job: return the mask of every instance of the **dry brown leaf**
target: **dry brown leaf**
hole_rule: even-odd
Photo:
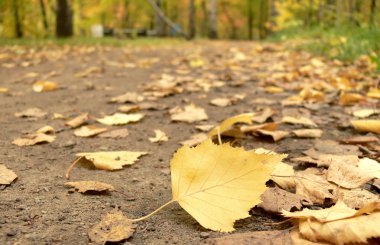
[[[59,113],[53,113],[52,119],[55,120],[61,119],[65,119],[67,118],[63,115]]]
[[[327,180],[333,182],[339,186],[350,189],[357,188],[361,186],[369,181],[374,178],[374,177],[370,175],[367,171],[364,171],[355,166],[336,163],[334,162],[330,164],[330,165],[327,172]]]
[[[215,125],[196,125],[195,128],[203,132],[207,132],[211,130],[211,129],[215,127]]]
[[[323,131],[319,129],[300,129],[296,130],[293,130],[292,133],[294,133],[297,137],[304,138],[320,138],[322,135]]]
[[[342,165],[351,165],[356,166],[359,161],[359,159],[357,155],[344,155],[326,154],[320,153],[317,155],[312,155],[313,157],[308,156],[295,158],[291,159],[293,162],[302,162],[313,163],[317,165],[319,167],[326,167],[330,166],[330,164],[334,163]]]
[[[55,134],[55,129],[52,127],[48,125],[47,125],[45,126],[44,126],[36,131],[36,133],[49,134]]]
[[[372,177],[380,179],[380,163],[372,159],[368,158],[362,158],[361,160],[360,158],[358,165],[358,169],[362,172],[368,173],[367,174]]]
[[[240,114],[236,116],[231,117],[224,120],[220,125],[216,127],[208,133],[208,136],[211,137],[216,136],[214,135],[222,134],[229,129],[235,124],[239,123],[252,124],[252,119],[251,119],[254,114],[255,113],[243,113],[245,114]]]
[[[66,122],[65,125],[70,126],[72,128],[76,128],[86,123],[89,119],[89,115],[88,113],[84,113]]]
[[[128,114],[120,113],[116,113],[110,116],[106,116],[96,120],[99,122],[105,125],[124,125],[133,122],[137,122],[141,120],[145,115],[140,113]]]
[[[218,107],[225,107],[229,106],[233,104],[231,99],[227,98],[216,98],[212,100],[211,99],[210,104]]]
[[[185,146],[181,148],[176,152],[171,161],[172,190],[173,198],[169,203],[176,201],[204,227],[212,230],[225,232],[234,231],[233,224],[237,219],[249,217],[248,211],[255,205],[260,202],[260,196],[267,188],[265,183],[269,178],[275,167],[287,155],[269,154],[260,154],[253,152],[246,151],[241,148],[233,148],[229,144],[215,145],[210,139],[193,148]]]
[[[275,168],[271,175],[272,175],[271,179],[282,188],[288,190],[295,188],[296,185],[294,177],[295,176],[295,172],[292,166],[288,164],[284,163],[279,163]]]
[[[208,139],[208,135],[203,133],[199,133],[199,134],[192,135],[190,139],[179,142],[183,145],[186,145],[190,147],[197,145],[203,142]]]
[[[50,143],[54,141],[56,137],[55,135],[49,135],[42,133],[31,133],[33,134],[28,134],[23,136],[22,138],[18,138],[12,141],[12,144],[19,146],[30,146],[43,143]]]
[[[297,228],[293,229],[290,233],[291,238],[293,243],[293,245],[331,245],[331,243],[321,242],[314,242],[304,239],[306,238],[301,237],[301,235],[298,230],[298,226]]]
[[[90,240],[93,242],[101,244],[106,244],[106,242],[120,242],[132,236],[135,230],[132,225],[132,221],[123,215],[122,211],[114,211],[109,213],[103,217],[101,221],[90,229],[88,233]]]
[[[275,244],[284,245],[293,245],[292,241],[290,237],[289,231],[283,230],[285,231],[278,231],[272,230],[274,231],[259,231],[233,234],[216,238],[209,238],[204,241],[204,244],[211,245],[243,245],[247,244],[266,245],[271,245]]]
[[[366,118],[376,114],[379,114],[380,112],[380,110],[372,108],[364,108],[366,109],[361,109],[353,111],[352,113],[355,117],[362,118]]]
[[[139,105],[123,105],[118,107],[118,111],[124,113],[134,113],[140,111],[141,109]]]
[[[262,203],[258,204],[258,207],[263,208],[266,212],[280,213],[282,209],[288,211],[293,210],[301,210],[302,206],[301,201],[304,199],[298,195],[281,189],[276,186],[277,187],[267,189],[261,196]]]
[[[258,123],[263,123],[267,121],[270,117],[274,115],[275,111],[268,107],[266,107],[257,115],[255,115],[252,117],[252,121]]]
[[[207,114],[206,113],[204,108],[198,107],[193,104],[191,104],[186,106],[185,106],[183,110],[182,109],[177,112],[172,114],[171,116],[171,120],[174,121],[184,122],[191,123],[199,121],[207,120],[208,118]]]
[[[370,203],[380,201],[380,199],[379,195],[374,194],[364,189],[353,189],[351,190],[339,189],[337,194],[339,194],[339,198],[349,207],[355,209],[359,209],[364,207]]]
[[[145,99],[144,98],[143,96],[138,94],[139,93],[130,92],[126,92],[128,93],[111,98],[110,102],[117,103],[128,103],[126,102],[132,103],[136,103],[141,102]]]
[[[380,120],[351,120],[351,123],[356,130],[364,132],[370,132],[378,134],[380,134]]]
[[[83,126],[79,128],[74,131],[74,135],[78,137],[91,137],[102,133],[107,131],[109,129],[105,128],[101,128],[95,125],[89,125],[87,126]]]
[[[286,137],[290,134],[290,132],[278,130],[276,131],[271,131],[260,129],[256,130],[256,132],[260,133],[262,135],[273,137],[271,138],[276,142]]]
[[[258,131],[257,130],[261,129],[269,131],[275,131],[277,129],[278,125],[278,123],[265,123],[263,124],[247,126],[245,125],[240,127],[241,132],[246,133],[250,132],[254,134]]]
[[[306,126],[317,127],[317,125],[310,119],[309,118],[300,116],[298,117],[284,116],[281,121],[284,123],[294,124],[298,124]]]
[[[102,67],[92,66],[94,67],[90,67],[86,69],[85,70],[74,74],[75,77],[85,78],[95,74],[100,74],[104,73],[104,69]]]
[[[335,196],[332,193],[335,191],[336,187],[327,181],[324,172],[320,173],[320,169],[310,168],[304,171],[300,171],[296,173],[295,181],[296,185],[296,194],[303,197],[310,202],[316,204],[324,204],[325,200],[328,199],[334,200]]]
[[[114,187],[111,185],[103,182],[95,181],[78,181],[74,182],[67,182],[66,181],[65,186],[70,187],[72,187],[78,190],[78,192],[82,193],[91,192],[99,192],[114,191]]]
[[[17,177],[17,175],[11,170],[7,168],[4,164],[0,164],[0,185],[10,185]]]
[[[154,132],[155,132],[155,136],[153,137],[149,137],[149,141],[153,143],[159,142],[163,142],[168,141],[168,136],[165,134],[166,133],[158,129],[155,129]]]
[[[85,158],[94,164],[97,169],[108,170],[113,170],[122,169],[124,165],[130,165],[136,162],[139,158],[139,157],[147,154],[147,152],[140,152],[118,151],[112,151],[110,152],[95,152],[79,153],[75,155],[78,156],[83,157]]]
[[[365,100],[365,97],[363,95],[356,93],[346,93],[344,92],[340,95],[339,100],[339,104],[342,105],[348,105],[360,102]]]
[[[33,91],[38,92],[44,92],[57,90],[59,87],[57,83],[49,81],[36,81],[33,85]]]
[[[24,111],[15,113],[14,115],[17,117],[32,117],[39,118],[43,117],[47,115],[47,113],[38,108],[29,108],[25,110]]]
[[[127,128],[123,128],[121,129],[117,129],[109,131],[104,132],[106,133],[102,133],[98,136],[100,137],[105,138],[124,138],[128,136],[129,134],[129,132]]]
[[[342,142],[348,144],[363,144],[373,142],[379,142],[379,138],[375,136],[354,136],[356,137],[343,138],[339,140]]]
[[[380,230],[378,229],[380,220],[380,212],[374,212],[379,209],[380,203],[371,203],[357,211],[348,207],[342,201],[338,201],[334,207],[318,210],[305,209],[301,211],[291,213],[283,210],[283,214],[287,217],[297,218],[299,225],[299,231],[302,237],[311,241],[317,241],[328,242],[336,244],[359,243],[366,243],[368,238],[380,237]],[[365,213],[371,213],[368,215],[362,215]]]

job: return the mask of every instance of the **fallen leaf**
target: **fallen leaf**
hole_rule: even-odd
[[[216,135],[221,134],[229,129],[235,124],[239,123],[252,124],[252,119],[251,119],[254,114],[255,113],[243,113],[245,114],[240,114],[236,116],[231,117],[224,120],[220,125],[216,127],[207,134],[209,135],[207,136],[212,137]]]
[[[91,192],[99,192],[114,191],[114,187],[111,185],[103,182],[95,181],[78,181],[74,182],[67,182],[66,181],[65,186],[70,187],[72,187],[78,190],[78,192],[82,193]]]
[[[133,122],[137,122],[141,120],[145,115],[140,113],[128,114],[120,113],[116,113],[110,116],[105,116],[104,118],[98,119],[96,120],[99,122],[105,125],[124,125]]]
[[[301,236],[301,235],[298,230],[298,226],[297,228],[291,230],[290,234],[293,244],[294,245],[331,245],[331,243],[319,242],[314,242],[307,240]]]
[[[288,164],[284,163],[281,162],[281,163],[277,165],[271,175],[272,175],[271,179],[282,188],[288,190],[295,188],[296,185],[294,177],[295,176],[295,172],[292,166]]]
[[[258,131],[257,130],[261,129],[269,131],[275,131],[277,129],[278,125],[278,123],[274,123],[276,122],[272,123],[267,123],[255,125],[248,126],[246,125],[241,126],[240,129],[243,133],[247,133],[250,132],[254,134]]]
[[[53,113],[52,119],[54,120],[61,119],[66,119],[66,117],[59,113]]]
[[[29,108],[25,110],[24,111],[15,113],[14,115],[17,117],[32,117],[39,118],[43,117],[47,115],[47,113],[38,108]]]
[[[130,165],[136,162],[140,156],[146,155],[148,153],[146,152],[140,152],[118,151],[112,151],[110,152],[95,152],[79,153],[75,155],[78,156],[83,157],[85,158],[94,164],[97,169],[108,170],[113,170],[122,169],[124,165]]]
[[[290,134],[290,132],[279,130],[275,131],[271,131],[260,129],[259,129],[255,131],[259,133],[262,135],[268,136],[272,137],[273,141],[277,142],[278,141],[286,137]]]
[[[0,87],[0,93],[6,93],[10,90],[8,88]]]
[[[110,102],[117,103],[128,103],[126,102],[132,103],[136,103],[140,102],[144,100],[144,98],[143,96],[133,92],[126,92],[128,93],[111,98]]]
[[[361,109],[353,111],[352,113],[355,117],[362,118],[366,118],[376,114],[379,114],[380,112],[380,110],[379,110],[372,108],[364,108],[366,109]]]
[[[364,132],[370,132],[378,134],[380,134],[380,120],[351,120],[351,123],[356,130]]]
[[[291,213],[283,210],[283,214],[287,217],[290,217],[298,219],[300,235],[304,238],[313,241],[327,242],[337,244],[360,243],[367,243],[367,239],[375,237],[380,237],[380,231],[378,228],[380,224],[380,212],[373,212],[379,209],[379,203],[371,203],[357,211],[348,207],[342,201],[338,201],[334,207],[318,210],[305,209],[301,211]],[[371,213],[368,215],[362,215],[365,213]]]
[[[44,92],[57,90],[59,87],[57,83],[49,81],[38,81],[33,84],[33,91],[38,92]]]
[[[48,125],[45,126],[37,130],[36,133],[49,134],[55,134],[55,129],[52,127]]]
[[[315,204],[324,204],[325,200],[328,199],[334,200],[335,196],[332,193],[335,191],[336,187],[332,184],[327,181],[324,173],[319,173],[321,170],[313,168],[309,168],[304,171],[300,171],[296,173],[295,177],[296,189],[296,194],[303,197],[308,201]]]
[[[88,113],[84,113],[66,122],[65,125],[70,126],[72,128],[76,128],[86,123],[89,119],[89,115]]]
[[[322,135],[323,131],[319,129],[300,129],[296,130],[293,130],[292,133],[294,133],[297,137],[304,138],[320,138]]]
[[[1,164],[0,165],[0,185],[10,185],[17,177],[17,176],[12,170],[8,169],[5,165]]]
[[[273,94],[280,93],[284,92],[284,89],[280,87],[274,86],[267,86],[266,88],[265,86],[265,91],[268,93]]]
[[[190,139],[179,142],[183,145],[189,146],[191,147],[199,144],[203,142],[208,139],[208,135],[203,133],[199,133],[199,134],[192,135]]]
[[[357,155],[342,155],[328,154],[318,153],[320,154],[310,156],[300,157],[295,158],[291,159],[293,162],[304,162],[316,164],[319,167],[329,167],[331,163],[334,163],[340,165],[351,165],[356,166],[359,161],[359,159]]]
[[[98,136],[100,137],[105,138],[124,138],[128,136],[129,134],[129,132],[127,128],[122,128],[124,129],[117,129],[109,131],[104,132],[106,133],[102,133]]]
[[[342,105],[348,105],[360,102],[365,100],[365,97],[363,95],[356,93],[348,93],[344,92],[340,95],[339,100],[339,104]]]
[[[226,107],[232,105],[232,103],[231,99],[227,98],[216,98],[210,101],[211,106],[212,105],[220,107]]]
[[[77,77],[83,78],[88,77],[94,74],[100,74],[104,73],[104,69],[102,67],[92,66],[94,67],[90,67],[81,72],[75,73],[74,76]]]
[[[186,106],[185,106],[183,110],[182,109],[177,112],[172,114],[171,116],[171,120],[174,121],[184,122],[191,123],[199,121],[207,120],[208,118],[207,113],[206,115],[205,109],[198,107],[193,104],[191,104]]]
[[[380,163],[372,159],[368,158],[362,158],[361,160],[360,158],[358,165],[358,169],[362,172],[368,173],[367,174],[372,177],[380,179]]]
[[[80,137],[91,137],[102,133],[108,130],[107,128],[101,128],[95,125],[90,125],[86,126],[83,126],[79,128],[74,131],[74,135]]]
[[[370,203],[380,201],[380,200],[379,196],[368,191],[364,189],[352,189],[350,190],[340,189],[338,190],[339,198],[346,204],[351,208],[355,209],[359,209],[364,207]]]
[[[132,221],[123,215],[122,211],[114,211],[109,213],[103,217],[101,221],[90,229],[88,233],[90,240],[93,242],[101,244],[106,244],[106,242],[114,242],[116,243],[127,239],[132,236],[135,230],[132,226]]]
[[[133,113],[137,112],[141,110],[140,106],[136,105],[123,105],[118,107],[118,111],[124,113]]]
[[[367,97],[376,99],[380,99],[380,89],[376,88],[372,88],[367,94]]]
[[[199,130],[204,132],[208,132],[209,131],[215,127],[214,125],[196,125],[195,128]]]
[[[281,189],[276,186],[277,187],[267,189],[261,196],[262,203],[258,204],[258,207],[263,208],[266,212],[280,213],[282,209],[288,211],[293,210],[301,210],[302,206],[301,201],[304,199],[298,195]]]
[[[317,127],[317,126],[311,119],[304,117],[298,117],[284,116],[281,121],[284,123],[294,124],[298,124],[306,126]]]
[[[33,134],[28,134],[20,138],[18,138],[12,141],[12,144],[19,146],[30,146],[43,143],[50,143],[54,141],[56,137],[55,135],[49,135],[42,133],[31,133]]]
[[[240,245],[246,244],[269,245],[277,244],[286,245],[293,245],[292,241],[290,237],[289,231],[283,230],[285,231],[278,231],[275,230],[271,231],[261,231],[249,232],[234,234],[229,235],[216,238],[209,238],[204,241],[204,244],[211,245]]]
[[[241,148],[233,148],[229,144],[217,145],[213,144],[210,139],[193,148],[185,146],[177,151],[171,161],[172,190],[173,196],[172,202],[176,201],[204,227],[210,229],[218,231],[227,232],[234,230],[233,225],[235,220],[249,217],[248,210],[260,202],[260,196],[267,188],[265,184],[274,168],[287,155],[267,154],[259,154],[252,152],[248,152]]]
[[[274,115],[275,111],[268,107],[266,107],[261,111],[259,115],[256,115],[252,116],[252,120],[253,122],[262,123],[266,122],[270,117]]]
[[[153,143],[160,142],[168,141],[168,136],[165,134],[166,133],[158,129],[155,129],[154,132],[155,132],[155,136],[153,137],[149,137],[149,141]]]
[[[343,164],[332,162],[329,167],[327,173],[327,180],[345,188],[351,189],[360,187],[361,186],[369,181],[374,178],[374,177],[370,175],[367,171],[364,171],[355,166]]]
[[[354,136],[356,137],[343,138],[339,140],[342,142],[348,144],[360,144],[374,142],[379,142],[379,138],[375,136]]]

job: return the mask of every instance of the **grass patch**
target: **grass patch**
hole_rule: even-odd
[[[47,38],[43,39],[39,38],[23,38],[19,39],[13,38],[0,38],[0,46],[6,46],[13,45],[33,47],[37,47],[49,45],[56,45],[60,46],[67,45],[79,45],[90,46],[94,45],[115,46],[155,46],[176,45],[185,42],[183,39],[171,38],[140,38],[132,39],[122,38],[106,37],[102,38],[80,37],[74,37],[72,38],[65,38],[61,39],[55,38]]]
[[[272,41],[285,41],[291,44],[292,47],[299,50],[306,50],[318,55],[321,55],[345,61],[352,61],[356,59],[361,55],[368,55],[377,65],[380,70],[380,29],[361,28],[349,26],[343,26],[339,28],[330,28],[316,27],[307,29],[297,28],[285,30],[274,34],[267,40]]]

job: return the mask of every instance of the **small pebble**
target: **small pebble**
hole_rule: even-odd
[[[210,233],[206,232],[201,232],[200,235],[201,238],[205,239],[209,237],[210,235]]]

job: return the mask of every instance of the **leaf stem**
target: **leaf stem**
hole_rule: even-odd
[[[80,157],[73,161],[72,163],[67,170],[65,175],[66,179],[70,179],[70,176],[73,168],[80,160],[84,158],[84,156],[80,156]]]
[[[133,222],[138,222],[146,219],[152,216],[158,212],[162,209],[174,202],[177,200],[173,200],[173,199],[168,202],[164,204],[158,208],[154,211],[147,215],[140,218],[130,220]]]

